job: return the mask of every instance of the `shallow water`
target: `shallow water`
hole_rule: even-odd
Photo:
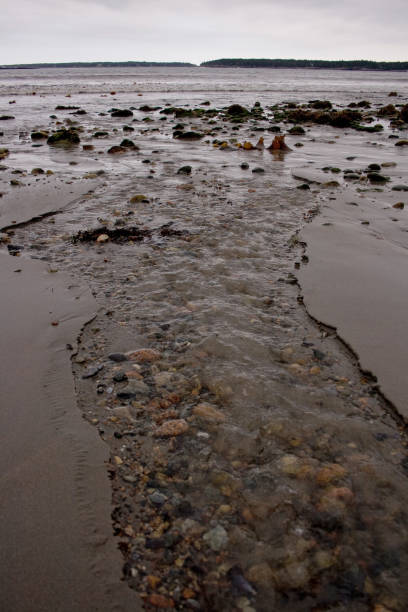
[[[184,144],[171,138],[176,119],[161,120],[162,114],[135,111],[131,137],[141,150],[118,157],[105,155],[108,147],[121,141],[125,120],[98,115],[112,106],[186,104],[209,99],[216,108],[232,100],[241,103],[301,97],[301,102],[324,95],[342,104],[367,96],[386,104],[388,90],[406,88],[405,75],[351,74],[314,75],[309,83],[307,71],[279,71],[280,90],[264,92],[265,71],[240,95],[230,86],[234,71],[216,72],[213,87],[191,96],[198,68],[183,76],[149,75],[136,90],[147,92],[140,98],[130,93],[133,84],[122,70],[117,78],[126,94],[61,97],[68,83],[35,81],[36,89],[49,92],[44,98],[21,96],[12,107],[17,121],[8,123],[0,145],[7,144],[11,152],[0,175],[1,189],[10,191],[11,168],[44,167],[66,180],[77,181],[88,172],[104,171],[92,193],[68,206],[63,213],[15,230],[12,242],[25,246],[25,254],[49,261],[50,269],[62,269],[90,284],[101,311],[85,331],[73,365],[81,410],[112,448],[113,523],[126,563],[124,570],[130,585],[148,599],[154,590],[174,600],[177,609],[284,611],[309,610],[402,611],[407,607],[408,593],[403,583],[408,564],[406,513],[407,496],[405,434],[389,405],[377,395],[374,381],[360,372],[352,354],[338,341],[333,330],[314,323],[304,310],[293,273],[304,255],[296,233],[331,193],[313,186],[312,193],[296,190],[293,168],[358,165],[391,159],[396,154],[386,134],[378,136],[314,126],[305,137],[286,137],[294,151],[286,155],[272,155],[267,151],[218,150],[211,145],[214,138],[256,141],[260,134],[247,123],[233,131],[230,124],[216,123],[222,129],[197,143]],[[30,130],[55,125],[48,115],[78,119],[84,130],[80,139],[95,146],[94,151],[31,146]],[[111,228],[133,225],[154,230],[151,237],[140,242],[72,243],[71,236],[81,229],[106,225]],[[161,353],[157,362],[116,364],[106,357],[111,352],[143,348],[152,347]],[[185,436],[169,440],[154,436],[162,421],[184,418],[189,428]],[[123,369],[141,383],[136,400],[121,400],[117,396],[129,383],[112,381]],[[57,103],[80,105],[89,113],[79,118],[54,110]],[[197,119],[180,119],[194,129],[213,129]],[[182,234],[160,236],[159,228],[168,223]],[[162,77],[171,91],[168,97],[154,90]],[[108,139],[90,138],[95,129],[108,129]],[[81,378],[93,365],[104,365],[96,376]],[[190,163],[192,176],[177,175],[178,168]],[[146,202],[129,203],[135,194],[145,194]],[[35,187],[36,178],[22,175],[20,180]],[[166,497],[163,503],[150,502],[156,492]],[[264,167],[264,174],[251,173],[255,166]],[[242,161],[249,162],[249,170],[239,168]],[[222,544],[213,544],[217,530]],[[32,85],[23,81],[23,94]],[[200,75],[199,87],[208,86]],[[293,147],[301,139],[305,147]],[[358,160],[344,161],[353,154]]]

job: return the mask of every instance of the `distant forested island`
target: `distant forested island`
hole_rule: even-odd
[[[79,68],[120,67],[216,67],[227,68],[231,67],[244,68],[306,68],[327,69],[360,70],[408,71],[408,62],[397,62],[362,60],[309,60],[287,59],[256,59],[231,58],[227,59],[220,59],[203,62],[199,65],[187,62],[158,62],[138,61],[110,62],[106,61],[96,62],[70,62],[0,65],[0,69],[33,69],[56,68]]]
[[[114,67],[191,67],[196,66],[195,64],[183,62],[155,62],[137,61],[115,62],[108,62],[104,61],[102,62],[75,62],[53,63],[38,63],[24,64],[0,65],[0,69],[31,69],[54,68],[83,68]]]
[[[201,63],[200,66],[207,67],[232,67],[255,68],[317,68],[353,70],[396,70],[403,71],[408,70],[408,61],[404,62],[389,62],[383,61],[379,62],[367,60],[308,60],[286,59],[253,59],[231,58],[229,59],[218,59]]]

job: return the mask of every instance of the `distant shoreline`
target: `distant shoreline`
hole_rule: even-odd
[[[221,59],[209,61],[200,64],[204,67],[214,67],[261,68],[290,68],[325,69],[348,70],[357,70],[404,71],[408,70],[408,61],[400,62],[389,62],[383,61],[379,62],[368,60],[308,60],[286,59],[251,59],[234,58],[230,59]]]
[[[383,61],[379,62],[367,60],[307,60],[285,59],[253,59],[232,58],[228,59],[220,59],[203,62],[200,65],[186,62],[154,62],[138,61],[116,62],[67,62],[0,65],[0,70],[10,70],[56,68],[86,68],[133,67],[196,67],[221,68],[293,68],[347,70],[370,71],[408,71],[408,61],[400,62],[391,62]]]

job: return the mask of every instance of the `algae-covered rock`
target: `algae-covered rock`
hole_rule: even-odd
[[[188,165],[180,168],[179,169],[177,172],[177,174],[181,174],[190,175],[192,171],[192,167]]]
[[[121,143],[120,144],[121,147],[125,147],[131,149],[138,149],[138,148],[132,140],[128,139],[123,139]]]
[[[312,108],[318,110],[328,110],[332,108],[332,104],[330,101],[326,100],[313,100],[309,102],[309,103]]]
[[[9,150],[6,148],[0,148],[0,160],[5,159],[9,154]]]
[[[380,183],[385,183],[389,181],[389,177],[387,177],[377,172],[370,172],[367,174],[367,178],[371,181],[369,182]]]
[[[108,149],[108,154],[115,154],[126,153],[128,149],[125,147],[117,145],[115,145]]]
[[[133,112],[131,110],[125,109],[116,109],[112,111],[111,116],[112,117],[116,118],[127,117],[133,116]]]
[[[175,131],[173,134],[173,138],[176,138],[182,140],[198,140],[204,137],[204,134],[192,131],[184,132],[179,131]]]
[[[395,115],[397,111],[394,105],[392,104],[390,104],[380,108],[378,111],[378,115],[381,116],[390,116]]]
[[[294,135],[304,135],[305,133],[304,127],[296,125],[289,129],[289,134]]]
[[[38,131],[33,131],[31,134],[31,139],[34,140],[39,140],[48,138],[48,132],[46,131],[40,130]]]
[[[400,117],[403,122],[408,123],[408,104],[407,104],[401,109],[400,113]]]
[[[80,138],[78,134],[75,130],[71,129],[62,129],[50,135],[47,140],[47,144],[52,145],[56,145],[79,144]]]
[[[238,104],[233,104],[227,108],[227,114],[234,116],[244,116],[249,114],[249,111],[244,107]]]

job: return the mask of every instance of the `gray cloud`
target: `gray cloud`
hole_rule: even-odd
[[[339,59],[377,59],[408,60],[406,45],[406,26],[408,15],[408,4],[402,0],[391,0],[387,3],[380,0],[342,0],[284,0],[235,0],[233,4],[228,0],[174,0],[170,3],[162,0],[74,0],[38,0],[35,4],[30,0],[0,0],[3,18],[0,24],[0,63],[52,61],[126,60],[130,59],[175,61],[180,60],[198,62],[219,57],[281,57]]]

